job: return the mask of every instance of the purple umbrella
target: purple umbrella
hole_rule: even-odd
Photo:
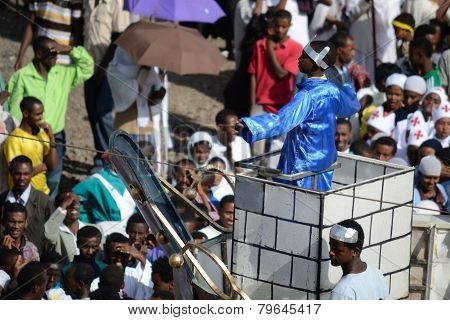
[[[134,14],[172,21],[202,22],[213,23],[225,15],[224,13],[217,3],[213,0],[125,0],[124,5],[124,9]]]

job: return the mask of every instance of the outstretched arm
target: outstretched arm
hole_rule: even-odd
[[[244,127],[241,131],[241,136],[249,143],[286,133],[302,123],[307,118],[311,111],[311,100],[309,94],[305,91],[299,91],[291,101],[280,110],[278,114],[267,114],[251,117],[243,118]]]

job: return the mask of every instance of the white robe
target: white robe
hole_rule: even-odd
[[[355,61],[360,64],[364,65],[369,72],[372,79],[374,79],[373,38],[373,30],[371,5],[365,0],[347,0],[346,14],[349,18],[351,22],[350,33],[354,39],[356,48]],[[381,62],[388,62],[393,63],[397,60],[395,34],[392,22],[395,17],[400,14],[400,4],[402,0],[374,0],[375,14],[375,27],[377,47],[376,58]]]

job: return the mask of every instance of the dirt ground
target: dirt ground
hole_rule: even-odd
[[[221,72],[218,76],[198,75],[179,76],[174,74],[169,74],[170,87],[169,92],[169,101],[170,123],[172,128],[189,127],[205,127],[213,129],[215,125],[214,120],[216,113],[223,108],[222,92],[234,69],[234,62],[229,61],[223,67]],[[27,21],[22,10],[17,7],[10,7],[0,4],[0,71],[6,81],[14,71],[13,67]],[[84,96],[82,87],[78,87],[71,93],[68,108],[65,127],[68,145],[77,147],[93,149],[93,141],[84,102]],[[92,166],[93,152],[68,147],[65,157],[63,177],[61,189],[66,189],[88,176]],[[170,155],[171,160],[178,158],[182,155],[175,150]],[[224,42],[220,40],[211,40],[219,47],[224,46]],[[33,50],[29,49],[27,53],[27,61],[31,60]],[[176,141],[178,135],[172,135]]]

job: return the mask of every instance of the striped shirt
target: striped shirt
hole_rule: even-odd
[[[76,22],[81,23],[82,13],[82,0],[31,0],[29,6],[30,11],[36,14],[35,22],[37,26],[36,33],[37,36],[45,36],[54,40],[63,45],[78,45],[75,43],[74,30],[74,25]],[[69,55],[60,55],[58,58],[58,63],[67,64],[71,63]]]

